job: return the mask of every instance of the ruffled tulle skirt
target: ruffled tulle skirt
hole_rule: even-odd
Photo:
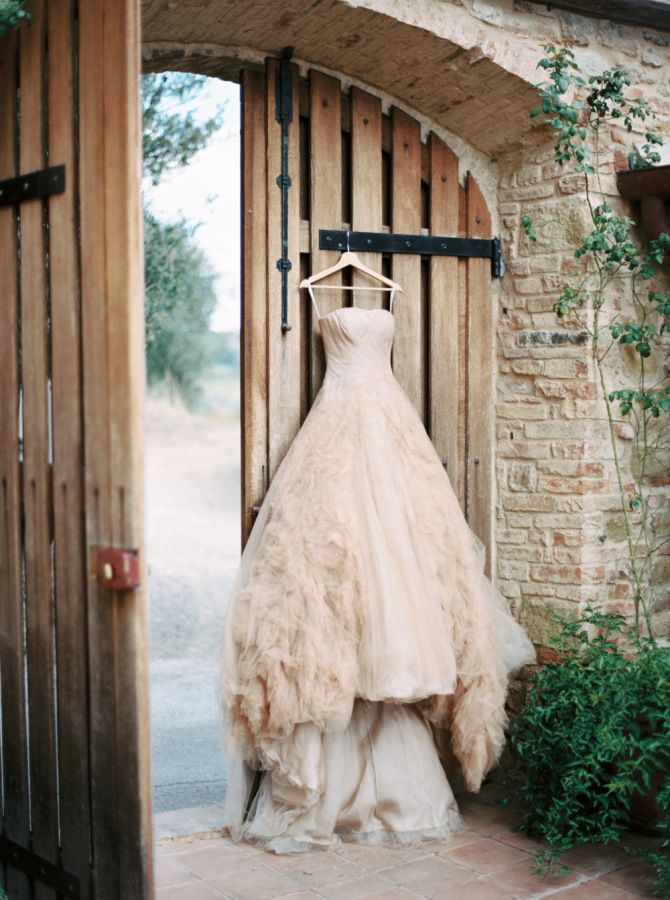
[[[230,769],[225,816],[233,837],[252,839],[279,852],[336,844],[340,839],[405,841],[449,835],[462,826],[433,736],[434,729],[444,729],[468,789],[477,791],[486,772],[496,763],[504,742],[505,700],[509,673],[534,659],[533,647],[484,572],[485,548],[466,522],[447,475],[419,417],[390,371],[348,391],[327,377],[301,429],[276,472],[245,547],[229,597],[220,652],[219,702]]]

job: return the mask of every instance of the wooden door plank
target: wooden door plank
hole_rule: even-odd
[[[310,265],[312,273],[320,271],[335,263],[339,257],[339,252],[319,249],[319,230],[323,228],[339,229],[342,223],[341,85],[338,80],[315,70],[310,70]],[[313,400],[321,385],[325,371],[325,360],[322,343],[313,303],[307,294],[300,301],[309,306],[311,317],[311,400]],[[338,291],[320,291],[316,287],[315,294],[321,317],[343,305],[342,293]],[[342,273],[338,273],[327,281],[331,285],[342,284]]]
[[[28,679],[31,814],[33,851],[51,863],[58,860],[56,742],[56,722],[54,702],[53,647],[54,613],[52,599],[50,472],[50,434],[49,363],[45,233],[43,200],[33,200],[20,205],[21,234],[20,299],[21,317],[24,451],[23,458],[24,549],[27,627],[26,632],[26,652]],[[45,167],[43,118],[46,27],[44,1],[38,0],[31,9],[34,19],[30,27],[20,29],[20,171],[29,172]],[[37,900],[56,897],[55,892],[36,879],[34,891]]]
[[[111,545],[110,474],[106,461],[110,454],[108,377],[107,304],[105,285],[107,250],[105,239],[105,191],[101,175],[104,163],[104,108],[99,96],[104,89],[102,52],[104,0],[87,0],[79,8],[79,139],[81,150],[79,162],[81,235],[81,292],[83,399],[85,430],[86,547]],[[107,592],[89,576],[87,583],[90,720],[90,795],[92,826],[92,894],[110,897],[120,894],[118,868],[108,848],[115,847],[118,812],[115,775],[116,769],[113,724],[116,712],[114,681],[114,606]]]
[[[458,330],[459,349],[458,360],[459,381],[458,388],[458,439],[462,492],[459,496],[465,516],[469,516],[467,498],[468,483],[467,472],[467,438],[468,416],[467,412],[468,398],[468,303],[467,280],[468,262],[467,258],[458,258],[459,305]],[[464,185],[459,185],[459,219],[458,236],[467,237],[467,193]]]
[[[141,440],[144,373],[141,244],[139,105],[139,12],[133,0],[87,0],[79,5],[80,41],[79,87],[83,363],[86,474],[87,544],[139,549],[142,583],[145,571],[141,505]],[[88,580],[91,735],[91,789],[93,852],[93,890],[96,897],[150,896],[153,888],[146,623],[144,590],[115,594]]]
[[[279,61],[270,57],[266,64],[267,202],[267,236],[268,258],[267,262],[268,330],[268,432],[269,440],[268,459],[269,481],[271,481],[300,426],[300,397],[301,375],[300,368],[301,328],[299,278],[299,236],[300,220],[298,183],[299,179],[299,98],[298,67],[291,64],[293,75],[293,119],[289,127],[289,174],[292,184],[288,197],[288,255],[293,264],[288,279],[288,321],[292,330],[281,332],[281,274],[275,264],[281,257],[281,192],[276,180],[281,171],[281,126],[275,117],[275,87]]]
[[[0,658],[2,662],[1,689],[4,815],[2,834],[24,847],[29,844],[29,807],[23,647],[24,621],[20,529],[19,404],[18,315],[18,268],[17,225],[15,207],[0,207],[0,256],[6,273],[0,293],[0,410],[0,583]],[[0,140],[0,179],[17,176],[18,171],[15,149],[17,126],[17,36],[11,33],[0,42],[0,120],[3,124]],[[7,864],[5,882],[9,897],[30,897],[29,879],[22,871]]]
[[[75,27],[71,0],[50,0],[48,27],[48,86],[49,158],[66,168],[66,192],[49,198],[49,268],[50,272],[53,448],[52,490],[54,501],[54,554],[58,688],[58,751],[61,789],[60,800],[61,863],[68,872],[86,874],[89,866],[88,741],[88,702],[86,626],[86,577],[82,467],[83,453],[79,300],[77,244],[75,156],[73,122],[75,117],[74,68]],[[88,877],[80,882],[81,898],[89,897]]]
[[[395,296],[393,310],[396,321],[392,358],[394,374],[423,421],[426,392],[425,373],[424,332],[421,281],[421,258],[414,254],[397,254],[392,257],[392,277],[404,290]],[[392,171],[391,176],[392,192],[391,222],[393,232],[419,234],[421,227],[421,135],[419,122],[394,106],[391,113]]]
[[[465,509],[464,458],[464,431],[459,404],[459,386],[464,383],[466,373],[460,364],[461,348],[459,328],[460,310],[465,308],[465,297],[460,290],[457,258],[433,256],[430,261],[429,342],[430,415],[429,428],[432,441],[443,463],[462,508]],[[459,203],[458,158],[436,134],[429,134],[430,233],[437,235],[459,235]]]
[[[494,491],[494,326],[491,296],[491,260],[471,257],[467,261],[468,337],[467,468],[467,496],[469,525],[486,547],[486,573],[490,578],[493,547],[492,507]],[[467,232],[469,237],[491,237],[491,220],[485,200],[473,176],[469,172],[466,179],[467,197]]]
[[[351,126],[352,230],[380,231],[382,227],[382,155],[381,102],[378,98],[357,87],[352,87],[350,92]],[[353,302],[362,308],[388,307],[388,294],[377,291],[355,292]],[[381,271],[381,253],[358,253],[359,257],[363,263],[376,271]],[[369,286],[374,283],[365,276],[354,273],[353,285]]]
[[[241,163],[242,167],[242,267],[241,366],[242,419],[241,426],[241,453],[242,467],[241,550],[245,546],[253,524],[252,507],[261,504],[268,486],[267,423],[267,283],[266,162],[265,77],[263,73],[243,70],[241,79],[242,129]]]
[[[141,155],[140,109],[140,5],[134,0],[106,0],[104,14],[104,77],[105,120],[104,145],[105,235],[107,258],[105,290],[108,310],[109,369],[107,387],[110,398],[111,535],[116,546],[138,549],[141,587],[137,591],[120,592],[107,598],[115,606],[115,684],[116,702],[115,743],[118,805],[121,816],[117,824],[116,848],[121,897],[152,896],[153,887],[153,853],[148,660],[148,634],[143,509],[143,446],[145,374],[143,290],[142,211],[140,189]]]

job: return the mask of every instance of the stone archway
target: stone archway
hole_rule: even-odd
[[[252,3],[157,0],[144,0],[142,7],[142,37],[145,70],[186,69],[237,82],[241,62],[261,62],[266,55],[278,55],[285,46],[292,46],[296,62],[352,79],[376,91],[385,92],[494,159],[517,145],[531,126],[527,113],[534,96],[536,40],[531,47],[522,33],[501,40],[489,23],[450,3],[433,0],[419,4],[386,0],[289,0],[280,4],[269,0],[256,0]]]

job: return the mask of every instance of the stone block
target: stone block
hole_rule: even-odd
[[[580,531],[585,520],[581,515],[569,514],[546,514],[542,513],[534,516],[534,523],[537,527],[544,528],[573,529]]]
[[[550,378],[569,378],[573,379],[582,377],[588,375],[588,368],[587,364],[584,360],[571,358],[558,358],[545,361],[544,366],[544,375]]]
[[[517,529],[509,528],[498,528],[496,531],[496,543],[513,544],[523,544],[527,539],[528,532],[522,528]]]
[[[558,181],[559,191],[563,194],[575,194],[581,192],[585,192],[586,188],[586,184],[584,176],[579,173],[569,173],[561,176]]]
[[[554,494],[600,494],[605,493],[611,489],[611,479],[572,478],[568,477],[563,478],[559,477],[541,476],[538,481],[537,489],[539,493],[546,492]]]
[[[568,398],[593,399],[595,396],[595,383],[588,381],[580,381],[568,379],[564,380],[556,381],[545,379],[536,379],[535,384],[538,391],[544,396],[550,398]]]
[[[515,600],[521,598],[521,591],[518,582],[515,580],[497,579],[496,584],[498,589],[507,600]]]
[[[571,12],[559,10],[559,19],[564,38],[571,43],[580,46],[588,46],[594,37],[595,31],[592,20]]]
[[[587,565],[581,566],[563,565],[548,565],[530,565],[530,580],[535,581],[567,584],[600,583],[605,579],[605,567],[601,565]]]
[[[664,64],[664,60],[655,50],[650,47],[644,47],[642,54],[642,60],[643,64],[656,68],[661,68]]]
[[[544,182],[536,184],[506,189],[499,190],[499,198],[501,202],[520,202],[524,201],[549,198],[555,194],[555,187],[553,182]]]
[[[617,543],[625,540],[627,536],[626,527],[623,512],[621,509],[619,512],[605,516],[603,522],[603,530],[609,541]]]
[[[511,273],[518,276],[530,275],[530,263],[528,259],[517,258],[508,260],[507,263],[508,268]]]
[[[557,586],[549,583],[544,584],[536,582],[526,582],[520,584],[522,596],[527,597],[554,597],[556,594]]]
[[[537,471],[536,466],[532,463],[512,462],[509,469],[508,484],[511,491],[535,491],[537,483]]]
[[[526,581],[528,578],[528,564],[522,561],[509,559],[504,559],[498,558],[497,565],[497,569],[498,575],[502,578]]]
[[[543,420],[548,418],[548,410],[547,405],[538,400],[532,402],[534,398],[528,397],[516,402],[496,403],[496,414],[499,418],[519,421],[520,420]]]
[[[541,603],[533,603],[526,599],[520,613],[520,622],[533,642],[537,644],[545,644],[549,643],[549,638],[556,633],[557,629],[550,612],[549,607]]]
[[[538,330],[534,331],[526,331],[520,332],[517,336],[517,342],[519,346],[527,347],[528,346],[559,346],[567,344],[580,345],[586,344],[588,339],[588,333],[579,331],[561,331]]]
[[[547,458],[549,454],[549,448],[547,444],[539,441],[510,440],[499,440],[497,447],[498,455],[502,458],[522,458],[538,460]]]

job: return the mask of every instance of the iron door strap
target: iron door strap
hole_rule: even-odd
[[[61,165],[25,174],[0,181],[0,206],[12,205],[33,199],[39,198],[65,191],[65,165]]]
[[[319,249],[366,251],[387,254],[415,254],[423,256],[454,256],[464,258],[474,257],[491,259],[493,277],[502,277],[505,271],[500,238],[468,238],[422,234],[408,234],[381,232],[348,231],[328,229],[319,229]]]
[[[80,883],[79,878],[69,873],[62,868],[42,858],[30,850],[3,836],[0,836],[0,860],[4,860],[7,864],[26,874],[30,877],[55,890],[58,894],[68,898],[80,898]]]
[[[288,322],[288,273],[293,266],[289,256],[288,238],[289,226],[288,192],[292,185],[292,180],[289,175],[289,126],[293,119],[293,83],[290,60],[294,49],[289,46],[283,50],[276,82],[276,103],[275,118],[281,125],[281,172],[277,177],[276,182],[281,192],[281,242],[282,256],[277,261],[276,265],[281,274],[282,291],[281,296],[281,326],[282,334],[290,331],[292,326]]]

